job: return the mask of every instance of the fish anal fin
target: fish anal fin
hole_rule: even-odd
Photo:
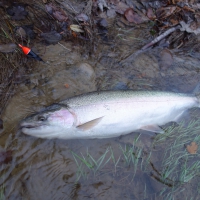
[[[77,127],[78,129],[84,131],[89,130],[96,126],[102,119],[104,117],[100,117],[100,118],[95,119],[85,123],[78,126]]]
[[[146,125],[148,126],[144,126],[140,128],[140,129],[152,132],[160,133],[163,134],[164,132],[163,128],[162,130],[158,125]]]

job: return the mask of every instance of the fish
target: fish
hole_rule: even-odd
[[[43,110],[24,119],[20,124],[20,128],[22,133],[36,137],[51,139],[55,138],[66,139],[77,139],[110,138],[128,134],[140,129],[156,133],[165,133],[161,126],[169,122],[178,122],[183,114],[185,112],[189,109],[195,107],[200,107],[200,95],[157,91],[135,91],[127,90],[125,91],[99,91],[84,94],[72,97],[58,103],[48,106]]]

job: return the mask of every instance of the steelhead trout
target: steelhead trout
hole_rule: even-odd
[[[103,91],[99,92],[94,92],[76,96],[60,102],[60,103],[51,105],[44,110],[25,119],[20,123],[22,132],[29,135],[42,138],[47,138],[76,139],[80,138],[84,139],[93,138],[110,138],[130,133],[136,130],[141,129],[153,132],[164,133],[160,126],[172,121],[177,121],[186,110],[193,107],[199,107],[199,96],[178,93],[164,92],[155,92],[148,91],[144,92],[128,91]]]

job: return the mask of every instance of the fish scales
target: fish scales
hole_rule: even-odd
[[[171,121],[177,121],[186,110],[190,108],[199,106],[199,101],[197,97],[193,95],[179,93],[142,91],[137,92],[133,91],[103,91],[101,92],[94,92],[73,97],[59,103],[60,109],[51,111],[51,109],[47,109],[48,111],[34,115],[32,118],[25,119],[21,124],[23,133],[38,137],[49,138],[61,138],[65,139],[86,138],[105,138],[114,137],[132,132],[139,129],[142,129],[154,132],[164,132],[159,126]],[[44,120],[42,121],[38,119],[43,115]]]

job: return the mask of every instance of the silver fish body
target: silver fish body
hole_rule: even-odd
[[[115,91],[102,91],[100,92],[95,92],[73,97],[49,107],[44,111],[29,117],[21,123],[22,131],[23,133],[37,137],[44,138],[60,138],[65,139],[88,138],[109,138],[127,134],[139,129],[142,129],[155,132],[164,132],[159,126],[163,125],[171,121],[177,121],[186,110],[193,107],[199,107],[199,101],[197,97],[193,95],[165,92],[155,92]]]

